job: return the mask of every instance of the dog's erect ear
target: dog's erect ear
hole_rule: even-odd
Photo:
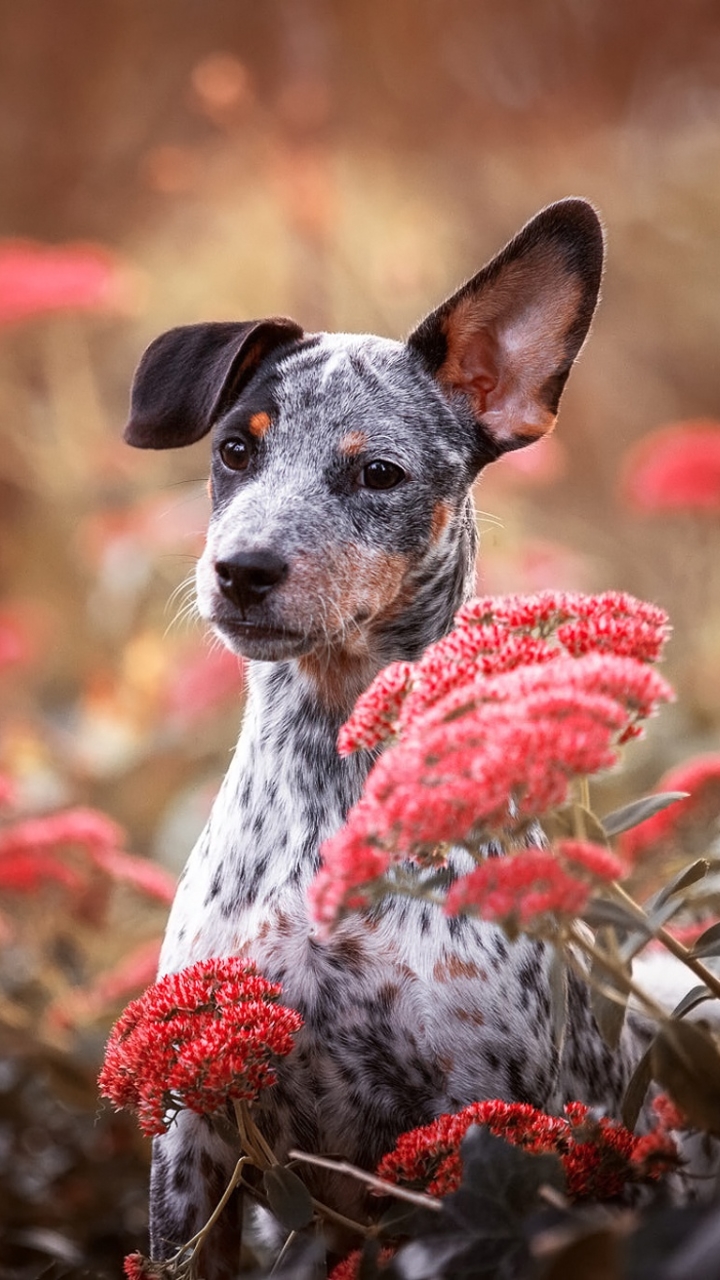
[[[137,369],[132,389],[130,418],[123,436],[130,445],[142,448],[165,449],[191,444],[206,434],[231,400],[252,377],[262,360],[279,346],[301,338],[304,330],[286,317],[240,323],[205,323],[175,328],[157,338],[146,350]]]
[[[482,430],[498,453],[530,443],[553,429],[563,387],[588,331],[597,300],[603,264],[603,235],[597,214],[585,200],[567,199],[547,207],[526,225],[501,253],[419,325],[407,341],[447,393],[465,396]]]

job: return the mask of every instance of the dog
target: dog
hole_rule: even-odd
[[[448,918],[427,902],[390,897],[378,911],[347,917],[326,942],[316,936],[305,899],[323,840],[339,829],[362,791],[372,755],[337,756],[336,735],[358,696],[390,661],[415,658],[451,628],[454,614],[473,589],[477,532],[470,488],[486,465],[552,431],[565,382],[587,334],[597,301],[603,264],[603,235],[597,214],[585,200],[566,199],[544,209],[485,267],[422,321],[405,342],[367,335],[307,334],[289,318],[189,325],[163,334],[147,348],[135,377],[126,439],[133,447],[163,449],[186,446],[212,432],[212,517],[197,574],[198,611],[231,650],[249,660],[249,697],[238,747],[205,829],[188,861],[171,913],[160,962],[163,974],[215,955],[251,956],[265,975],[283,985],[283,1002],[299,1009],[306,1023],[274,1086],[258,1105],[258,1122],[281,1160],[292,1147],[337,1155],[370,1169],[402,1132],[478,1099],[496,1097],[553,1111],[576,1098],[614,1115],[645,1038],[630,1016],[619,1048],[610,1053],[597,1028],[582,981],[569,979],[567,1037],[561,1046],[553,1033],[551,952],[539,943],[508,940],[500,929],[475,918]],[[151,1183],[152,1256],[164,1259],[203,1225],[227,1182],[237,1155],[201,1117],[186,1111],[155,1145]],[[237,1235],[231,1214],[225,1213],[202,1255],[206,1280],[220,1280],[237,1272]],[[318,1187],[339,1212],[362,1213],[356,1183],[347,1177]],[[450,865],[466,870],[459,851]]]

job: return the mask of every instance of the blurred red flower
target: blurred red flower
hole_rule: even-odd
[[[132,301],[133,284],[132,269],[110,250],[100,245],[89,243],[72,243],[56,246],[25,240],[12,239],[0,241],[0,324],[20,321],[49,312],[68,309],[109,312],[125,312]]]
[[[0,667],[13,666],[26,660],[28,656],[28,644],[25,629],[15,618],[3,613],[0,617]]]
[[[621,480],[621,491],[625,500],[634,510],[643,514],[673,510],[712,511],[720,512],[720,423],[700,420],[676,423],[653,431],[645,435],[626,455]]]
[[[554,850],[526,849],[508,857],[487,859],[472,872],[456,881],[448,893],[445,906],[446,914],[476,912],[484,919],[526,925],[548,912],[574,916],[582,911],[592,891],[593,883],[619,879],[623,873],[623,864],[604,848],[585,841],[560,841]]]
[[[705,853],[720,829],[720,753],[709,753],[688,759],[662,775],[655,789],[659,793],[676,791],[689,793],[686,799],[680,800],[620,836],[622,853],[631,860],[660,853],[671,854],[678,851],[691,855]]]
[[[360,1280],[362,1257],[362,1250],[355,1250],[336,1265],[330,1274],[329,1280]],[[396,1251],[393,1247],[380,1248],[377,1261],[381,1273],[384,1269],[384,1264],[390,1261]]]
[[[200,650],[185,656],[170,674],[165,695],[167,710],[173,722],[180,727],[191,725],[206,715],[229,703],[237,705],[243,687],[244,677],[244,660],[223,647],[214,647],[209,649],[205,646]]]

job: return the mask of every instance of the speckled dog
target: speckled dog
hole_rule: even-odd
[[[370,336],[310,334],[288,319],[193,325],[163,334],[146,351],[136,376],[127,441],[142,448],[186,446],[212,430],[212,520],[196,578],[200,612],[232,650],[250,659],[249,699],[239,745],[206,828],[188,862],[171,915],[160,965],[165,973],[213,955],[251,955],[305,1017],[304,1028],[259,1119],[280,1157],[292,1145],[372,1166],[402,1131],[485,1096],[524,1101],[549,1111],[576,1097],[615,1113],[638,1043],[631,1024],[618,1052],[609,1053],[596,1029],[582,984],[570,984],[567,1040],[559,1052],[551,1030],[549,956],[539,944],[509,943],[500,930],[481,921],[447,918],[426,903],[389,899],[381,911],[346,920],[327,943],[315,938],[305,899],[322,841],[339,828],[361,792],[371,761],[367,755],[338,757],[336,735],[357,697],[381,668],[393,660],[415,658],[450,628],[454,613],[472,589],[476,541],[471,485],[486,464],[552,430],[565,381],[589,328],[600,284],[603,248],[599,221],[589,204],[573,198],[546,208],[485,268],[422,322],[405,343]],[[160,1259],[196,1231],[218,1199],[236,1158],[202,1118],[187,1112],[155,1146],[151,1192],[153,1253]],[[230,1213],[202,1259],[208,1280],[234,1274],[238,1254]],[[355,1183],[347,1178],[321,1188],[330,1203],[358,1214]]]

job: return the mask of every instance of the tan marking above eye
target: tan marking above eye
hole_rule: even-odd
[[[353,431],[348,433],[341,439],[339,447],[341,452],[349,457],[354,457],[359,455],[367,448],[368,442],[366,433],[359,431]]]
[[[248,426],[251,434],[258,439],[262,439],[267,432],[271,424],[271,419],[268,413],[264,411],[260,411],[255,413],[250,417]]]

